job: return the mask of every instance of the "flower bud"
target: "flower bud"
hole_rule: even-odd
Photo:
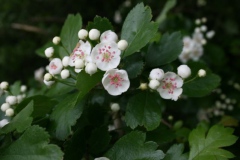
[[[70,75],[70,74],[69,70],[65,69],[61,71],[61,78],[64,79],[68,78]]]
[[[76,69],[76,68],[73,70],[77,73],[79,73],[83,70],[81,69]]]
[[[19,103],[23,100],[23,96],[22,95],[18,95],[17,98],[18,103]]]
[[[56,82],[54,81],[47,81],[45,80],[43,81],[46,86],[50,86],[54,84]]]
[[[7,109],[5,112],[6,116],[9,116],[10,117],[14,115],[14,110],[11,108]]]
[[[202,69],[201,68],[198,72],[198,76],[201,77],[205,77],[206,75],[206,71]]]
[[[75,62],[75,68],[78,69],[82,69],[84,66],[85,65],[83,60],[81,59],[76,59]]]
[[[10,104],[10,105],[14,105],[17,104],[17,97],[15,96],[9,96],[6,98],[6,102]]]
[[[89,33],[89,38],[92,40],[97,40],[98,39],[100,35],[100,31],[96,29],[91,29]]]
[[[203,24],[200,28],[201,31],[203,32],[207,31],[207,27],[204,25]]]
[[[107,41],[112,41],[117,42],[118,38],[117,34],[114,32],[110,30],[103,32],[100,37],[100,41],[102,42]]]
[[[3,90],[7,90],[9,85],[8,82],[4,81],[2,83],[1,81],[0,88]]]
[[[183,78],[188,78],[191,74],[191,69],[186,65],[181,65],[177,68],[178,74],[179,76]]]
[[[164,71],[162,69],[156,68],[152,70],[151,71],[149,77],[152,81],[152,79],[157,80],[159,81],[163,79],[164,75]]]
[[[22,92],[26,92],[27,88],[26,85],[21,85],[20,91]]]
[[[110,107],[113,112],[118,112],[120,109],[120,107],[118,103],[112,103]]]
[[[60,58],[55,58],[53,59],[52,59],[49,65],[49,73],[53,75],[59,74],[61,71],[63,67],[63,66],[62,62]]]
[[[209,39],[213,38],[214,34],[215,36],[215,31],[212,30],[206,33],[206,37]]]
[[[195,22],[196,26],[197,25],[201,24],[201,20],[200,19],[196,19]]]
[[[139,89],[144,90],[145,90],[149,87],[147,87],[147,83],[141,83],[139,87]]]
[[[2,128],[10,122],[6,119],[4,119],[0,121],[0,128]]]
[[[161,83],[157,80],[154,79],[150,80],[150,81],[148,85],[150,88],[155,90],[156,89],[157,89],[160,84]]]
[[[51,58],[52,57],[54,52],[54,48],[52,47],[48,47],[45,51],[45,55],[47,58]]]
[[[69,64],[69,56],[65,56],[62,60],[62,63],[64,67],[67,67]]]
[[[10,108],[10,104],[8,103],[3,103],[1,106],[1,110],[4,112],[8,109]]]
[[[47,81],[49,81],[53,79],[52,75],[50,73],[46,73],[44,76],[44,80]]]
[[[120,40],[117,45],[118,45],[118,48],[123,51],[124,50],[128,47],[128,42],[125,40]]]
[[[98,158],[93,159],[96,160],[111,160],[105,157],[100,157]]]
[[[80,29],[78,33],[78,34],[79,39],[83,40],[81,39],[86,39],[88,35],[88,31],[84,29]]]
[[[55,36],[52,41],[55,45],[58,45],[60,43],[61,39],[60,37],[56,36]]]
[[[87,63],[86,67],[85,68],[85,72],[91,75],[97,72],[97,67],[95,63]]]

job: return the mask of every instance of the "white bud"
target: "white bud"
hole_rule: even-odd
[[[207,27],[204,25],[202,25],[200,29],[201,29],[202,33],[203,32],[207,31]]]
[[[17,104],[17,97],[15,96],[9,96],[6,98],[6,102],[10,104],[10,105],[14,105]]]
[[[52,57],[54,52],[54,48],[52,47],[48,47],[45,51],[45,55],[47,58],[51,58]]]
[[[9,85],[8,82],[4,81],[2,83],[1,81],[0,88],[3,90],[7,90]]]
[[[65,56],[62,60],[62,63],[64,67],[67,67],[69,64],[69,56]]]
[[[10,108],[10,104],[8,103],[3,103],[1,106],[1,110],[4,112],[8,109]]]
[[[202,46],[203,44],[204,46],[207,42],[206,39],[201,39]]]
[[[46,86],[50,86],[54,84],[56,82],[54,81],[47,81],[45,80],[43,81]]]
[[[155,90],[156,89],[157,89],[160,84],[161,83],[157,80],[154,79],[150,80],[150,81],[148,85],[150,88]]]
[[[100,35],[100,31],[96,29],[91,29],[89,33],[89,38],[92,40],[97,40],[98,39]]]
[[[204,23],[208,22],[207,21],[207,18],[205,17],[204,17],[200,20]]]
[[[82,69],[83,68],[85,64],[83,60],[81,59],[76,59],[75,62],[75,68],[78,69]]]
[[[21,85],[20,91],[22,92],[26,92],[27,88],[26,85]]]
[[[200,69],[198,72],[198,76],[201,77],[205,77],[206,75],[206,71],[204,69]]]
[[[149,87],[147,87],[147,83],[141,83],[139,87],[139,89],[144,90],[145,90]]]
[[[159,68],[154,68],[156,69],[152,69],[149,76],[150,79],[158,80],[159,81],[163,79],[164,75],[164,71],[163,70]]]
[[[199,27],[196,27],[194,31],[195,33],[199,33],[201,31]]]
[[[107,41],[113,42],[111,41],[117,42],[118,38],[117,34],[114,32],[110,30],[106,30],[108,31],[103,32],[100,37],[100,41],[102,42]]]
[[[50,73],[46,73],[44,76],[44,80],[47,81],[49,81],[53,79],[53,77]]]
[[[92,63],[87,63],[86,67],[85,68],[86,73],[90,74],[91,75],[97,72],[97,68],[96,64]]]
[[[60,37],[56,36],[55,36],[52,41],[55,45],[58,45],[60,43],[61,39]]]
[[[2,128],[10,122],[6,119],[4,119],[0,121],[0,128]]]
[[[206,33],[206,37],[209,39],[213,38],[214,34],[215,36],[215,31],[212,30]]]
[[[200,19],[196,19],[195,22],[196,26],[197,25],[201,24],[201,20]]]
[[[191,74],[191,69],[186,65],[181,65],[177,68],[178,74],[179,76],[183,78],[188,78]]]
[[[70,74],[69,70],[65,69],[61,71],[61,78],[64,79],[68,78],[70,75]]]
[[[76,69],[76,68],[73,70],[77,73],[79,73],[83,70],[81,69]]]
[[[125,40],[120,40],[117,45],[118,45],[118,48],[123,51],[124,50],[128,47],[128,42]]]
[[[105,157],[100,157],[98,158],[93,159],[96,160],[111,160]]]
[[[23,96],[22,95],[18,95],[17,98],[18,103],[19,103],[23,100]]]
[[[88,35],[88,31],[84,29],[80,29],[78,33],[78,34],[79,39],[83,40],[81,39],[86,39]]]
[[[10,117],[14,115],[14,110],[11,108],[7,109],[5,112],[6,116],[9,116]]]
[[[113,112],[118,112],[120,109],[120,107],[118,103],[112,103],[110,107]]]

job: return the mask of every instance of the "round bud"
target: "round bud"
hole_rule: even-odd
[[[4,81],[2,83],[1,81],[0,88],[3,90],[7,90],[9,85],[8,82]]]
[[[19,103],[23,100],[23,96],[22,95],[18,95],[17,98],[18,103]]]
[[[85,68],[85,72],[91,75],[97,72],[97,67],[95,63],[87,63],[86,67]]]
[[[47,81],[45,80],[43,81],[46,86],[50,86],[54,84],[56,82],[54,81]]]
[[[77,73],[79,73],[83,70],[81,69],[76,69],[76,68],[73,70]]]
[[[70,75],[70,74],[69,70],[65,69],[61,71],[61,78],[64,79],[68,78]]]
[[[8,124],[10,122],[6,119],[4,119],[0,121],[0,128],[1,128]]]
[[[194,32],[199,33],[201,31],[199,27],[196,27],[194,31]]]
[[[154,79],[150,80],[150,81],[148,85],[150,88],[155,90],[156,89],[157,89],[160,84],[161,83],[157,80]]]
[[[205,17],[204,17],[200,20],[204,23],[208,22],[207,21],[207,18]]]
[[[89,33],[89,38],[92,40],[97,40],[98,39],[100,35],[100,31],[96,29],[91,29]]]
[[[202,39],[201,41],[202,45],[205,45],[207,43],[206,39]]]
[[[65,56],[62,60],[62,63],[64,67],[67,67],[69,64],[69,56]]]
[[[44,80],[47,81],[49,81],[53,79],[52,75],[50,73],[46,73],[44,76]]]
[[[4,112],[8,109],[10,108],[10,104],[8,103],[3,103],[1,106],[1,110]]]
[[[88,35],[88,31],[84,29],[80,29],[82,30],[79,30],[78,35],[79,39],[86,39]]]
[[[81,59],[76,59],[75,62],[75,68],[78,69],[82,69],[84,66],[85,65],[83,60]]]
[[[113,112],[118,112],[120,109],[120,107],[118,103],[112,103],[110,107]]]
[[[196,26],[197,25],[201,24],[201,20],[200,19],[196,19],[195,22]]]
[[[147,87],[147,83],[141,83],[139,87],[139,89],[144,90],[145,90],[149,87]]]
[[[107,41],[113,42],[111,41],[117,42],[118,38],[117,34],[114,32],[110,30],[103,32],[100,37],[100,41],[102,42]]]
[[[27,88],[26,85],[21,85],[20,91],[22,92],[26,92]]]
[[[164,71],[162,69],[156,68],[152,70],[151,71],[149,77],[151,79],[158,80],[159,81],[163,79],[164,75]]]
[[[55,45],[58,45],[60,43],[61,39],[60,37],[56,36],[55,36],[52,41]]]
[[[98,158],[93,159],[96,160],[111,160],[105,157],[100,157]]]
[[[183,78],[188,78],[191,74],[191,69],[186,65],[181,65],[177,68],[178,74],[179,76]]]
[[[213,38],[214,34],[215,36],[215,31],[212,30],[206,33],[206,37],[209,39]]]
[[[204,25],[202,25],[200,29],[201,29],[202,33],[203,32],[207,31],[207,27]]]
[[[6,116],[9,116],[10,117],[14,115],[14,110],[11,108],[7,109],[5,112]]]
[[[206,71],[202,69],[201,68],[198,72],[198,76],[201,77],[205,77],[206,75]]]
[[[10,104],[10,105],[14,105],[17,104],[17,97],[15,96],[9,96],[6,98],[6,102]]]
[[[45,51],[45,55],[47,58],[51,58],[52,57],[54,52],[54,48],[52,47],[48,47]]]
[[[124,50],[128,47],[128,42],[125,40],[120,40],[117,45],[118,45],[118,48],[123,51]]]

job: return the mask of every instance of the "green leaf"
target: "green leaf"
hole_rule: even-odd
[[[107,30],[113,30],[113,27],[111,23],[107,18],[103,18],[99,16],[97,16],[95,17],[93,22],[89,22],[86,28],[87,28],[88,32],[89,31],[92,29],[98,29],[101,33]]]
[[[20,90],[21,86],[21,82],[20,81],[16,81],[13,85],[10,86],[10,90],[13,95],[18,95],[22,92]]]
[[[183,144],[176,144],[172,146],[171,147],[167,152],[166,155],[163,160],[187,160],[188,158],[187,154],[183,154],[184,146]]]
[[[158,146],[157,145],[155,142],[150,142],[152,141],[146,142],[145,143],[146,135],[143,133],[138,131],[134,131],[122,137],[121,139],[117,141],[113,147],[107,152],[106,157],[107,157],[112,160],[158,160],[163,159],[164,155],[164,153],[160,150],[156,150]]]
[[[44,129],[38,126],[32,126],[26,130],[20,138],[15,141],[9,146],[8,147],[1,150],[0,151],[0,159],[3,160],[62,160],[63,154],[60,149],[60,148],[55,145],[51,144],[48,144],[49,140],[49,135],[44,130]]]
[[[129,102],[126,109],[126,114],[125,116],[126,124],[132,128],[133,129],[137,127],[138,125],[146,127],[147,131],[152,130],[158,127],[160,123],[161,119],[161,102],[157,99],[160,99],[159,95],[155,94],[157,93],[146,92],[142,92],[138,94],[137,94],[130,98]]]
[[[170,63],[171,62],[177,59],[182,50],[183,46],[182,37],[180,32],[174,32],[170,34],[168,33],[163,34],[162,38],[161,39],[158,43],[152,43],[149,47],[147,52],[145,56],[147,65],[151,67],[155,67]]]
[[[71,54],[77,43],[79,39],[78,36],[78,32],[82,27],[82,19],[79,13],[75,15],[69,14],[62,28],[60,36],[61,38],[61,42],[64,48],[67,52],[65,52],[65,53],[67,57],[67,55],[66,53]]]
[[[144,7],[143,3],[139,3],[135,8],[133,8],[127,16],[123,25],[122,31],[121,38],[122,39],[126,40],[128,42],[128,46],[123,55],[123,57],[129,56],[130,55],[144,47],[155,35],[157,31],[158,24],[154,22],[151,22],[152,17],[151,13],[151,9],[148,7]]]
[[[160,24],[166,19],[167,14],[169,11],[170,10],[176,5],[177,1],[178,0],[168,0],[165,4],[159,16],[157,17],[156,21],[159,25]]]
[[[31,117],[30,117],[33,111],[33,102],[31,101],[26,107],[13,118],[9,124],[5,126],[0,130],[0,134],[6,134],[15,130],[17,130],[17,132],[22,132],[30,126],[32,122],[33,118]]]
[[[212,126],[206,135],[206,130],[200,126],[199,126],[190,133],[189,138],[190,149],[189,160],[200,160],[198,159],[210,160],[214,159],[219,160],[227,160],[228,158],[232,158],[235,156],[230,152],[220,148],[223,147],[229,146],[235,143],[237,139],[237,137],[231,134],[235,131],[231,128],[224,128],[223,126],[219,125],[214,125],[213,128]]]

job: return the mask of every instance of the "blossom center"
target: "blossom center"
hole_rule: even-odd
[[[111,46],[105,46],[107,45],[103,46],[105,47],[99,48],[98,52],[101,57],[102,58],[100,58],[102,62],[110,62],[114,56],[115,52],[116,51],[111,51]],[[97,56],[97,59],[99,59],[99,56]]]
[[[177,84],[175,79],[173,78],[167,78],[162,81],[163,83],[162,87],[163,89],[167,89],[169,94],[173,94],[174,90],[177,88]]]
[[[58,68],[57,67],[53,62],[50,66],[50,68],[54,70]]]
[[[115,86],[115,88],[119,88],[117,87],[122,86],[123,77],[122,79],[119,74],[118,75],[117,73],[113,75],[109,75],[110,83],[110,84]]]

